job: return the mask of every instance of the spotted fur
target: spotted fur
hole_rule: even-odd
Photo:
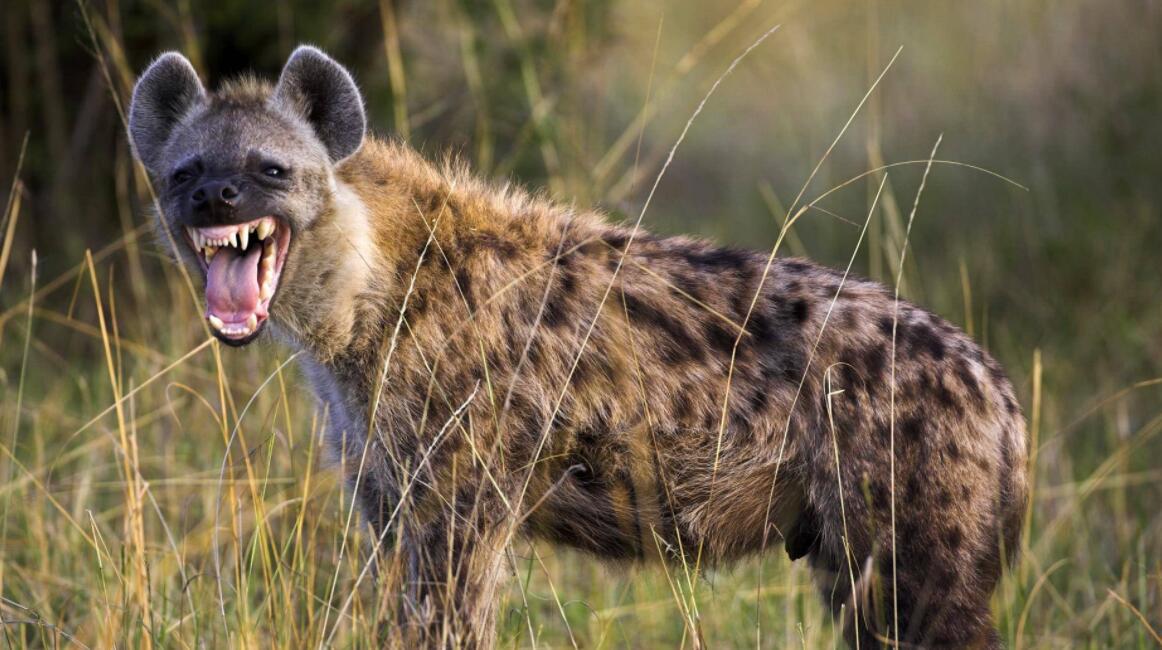
[[[1026,429],[1010,384],[995,361],[959,329],[871,281],[850,278],[806,260],[778,258],[767,269],[767,255],[683,237],[661,237],[607,223],[602,215],[480,180],[457,162],[431,163],[405,145],[368,136],[357,152],[328,169],[326,180],[303,190],[327,206],[300,225],[271,317],[277,337],[304,353],[304,370],[329,417],[327,437],[380,544],[380,578],[397,614],[388,636],[436,647],[491,647],[495,640],[496,602],[506,574],[502,549],[517,535],[579,548],[605,560],[724,564],[781,544],[792,559],[807,558],[850,643],[869,648],[893,638],[910,647],[998,647],[988,600],[1018,542],[1026,495]],[[269,86],[249,81],[205,97],[205,113],[268,111]]]

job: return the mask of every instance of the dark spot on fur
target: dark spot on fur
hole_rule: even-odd
[[[872,500],[872,504],[876,509],[883,510],[889,508],[890,504],[890,492],[884,481],[880,480],[875,480],[870,483],[869,490]]]
[[[794,321],[801,324],[807,320],[809,313],[809,305],[805,299],[800,298],[790,303],[790,309],[791,315]]]
[[[782,264],[782,268],[791,274],[799,275],[804,274],[809,270],[809,266],[803,262],[795,260],[786,261]]]
[[[946,541],[949,548],[955,551],[960,547],[963,541],[963,530],[958,526],[954,526],[947,532]]]
[[[911,417],[903,420],[900,424],[900,430],[907,439],[912,442],[918,442],[925,436],[925,425],[921,418],[917,417]]]
[[[703,285],[697,278],[689,275],[681,274],[677,274],[672,279],[675,286],[680,291],[679,295],[682,295],[684,300],[694,300],[700,302],[705,302],[703,295]]]
[[[952,459],[957,460],[961,459],[962,453],[959,446],[955,440],[950,440],[946,448],[948,454]]]
[[[954,370],[962,384],[963,384],[974,402],[979,407],[985,406],[985,397],[976,379],[967,365],[968,364],[963,362],[955,365]]]
[[[769,396],[768,392],[770,388],[764,385],[758,385],[751,394],[750,400],[753,410],[756,414],[760,414],[765,411],[769,403]]]
[[[765,362],[787,382],[797,386],[803,381],[807,361],[806,352],[794,346],[789,346],[772,351],[768,356]],[[804,386],[805,393],[811,390],[810,382]],[[764,376],[769,372],[764,369]]]
[[[945,487],[941,487],[938,492],[937,497],[939,506],[946,508],[952,505],[952,493]]]
[[[877,324],[879,330],[883,335],[889,339],[891,339],[893,332],[893,319],[885,316],[880,318]]]
[[[499,370],[505,370],[507,367],[507,359],[499,354],[497,350],[493,349],[487,355],[486,359],[487,367],[491,373],[493,373]]]
[[[586,353],[579,357],[570,379],[571,385],[577,387],[596,382],[608,381],[612,374],[612,369],[606,357],[598,354]]]
[[[566,309],[559,300],[552,299],[560,296],[550,296],[549,300],[545,302],[541,318],[542,323],[551,328],[557,328],[566,325],[568,321],[568,313]]]
[[[908,499],[917,502],[923,496],[921,495],[922,487],[918,474],[914,473],[909,476],[906,482],[906,494]]]
[[[734,347],[735,340],[737,339],[736,335],[726,329],[723,324],[715,319],[706,323],[705,334],[708,344],[713,348],[724,354],[730,354]]]
[[[630,293],[623,293],[625,309],[628,316],[632,322],[658,329],[665,333],[674,346],[673,352],[676,356],[680,355],[684,358],[701,358],[703,354],[702,346],[693,339],[680,321],[664,313],[656,307],[642,300]]]
[[[861,368],[864,375],[872,384],[877,383],[877,379],[885,372],[887,364],[887,353],[884,348],[876,345],[869,345],[856,355],[854,355]],[[869,386],[868,390],[870,395],[874,389]]]
[[[942,378],[939,382],[936,391],[936,396],[941,405],[950,410],[958,414],[962,412],[962,407],[958,400],[956,395],[949,389]]]
[[[539,365],[543,362],[543,349],[540,339],[534,335],[533,339],[530,341],[527,356],[528,363],[535,367]]]
[[[693,266],[713,272],[741,268],[746,265],[749,257],[745,251],[729,248],[708,248],[710,249],[686,251],[686,259]]]
[[[925,353],[935,360],[942,360],[945,355],[945,346],[943,342],[933,329],[922,323],[910,325],[907,330],[906,343],[912,354],[918,354]]]
[[[582,354],[578,359],[569,377],[569,381],[572,386],[577,387],[583,386],[592,379],[595,371],[590,355]]]
[[[766,346],[772,344],[775,340],[776,336],[776,332],[769,317],[764,312],[756,311],[751,317],[746,329],[751,335],[755,343],[760,346]]]
[[[856,328],[858,324],[858,316],[856,310],[852,309],[845,309],[839,312],[840,322],[843,328],[847,330],[852,330]]]
[[[490,251],[502,260],[510,260],[519,254],[519,246],[515,243],[507,239],[502,238],[493,233],[482,232],[477,233],[472,244],[483,249]]]
[[[610,247],[619,251],[624,251],[625,247],[628,242],[628,235],[624,233],[616,231],[611,231],[606,233],[602,237],[603,241]]]
[[[457,283],[470,312],[475,312],[477,307],[472,290],[472,282],[471,277],[466,268],[461,267],[455,274]]]

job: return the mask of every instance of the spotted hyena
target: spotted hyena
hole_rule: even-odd
[[[330,419],[327,435],[377,541],[382,587],[394,603],[389,635],[426,645],[482,647],[494,644],[497,595],[506,575],[502,549],[517,535],[571,546],[605,559],[678,561],[714,567],[780,544],[792,559],[807,558],[850,643],[996,647],[999,643],[988,601],[1017,542],[1027,495],[1025,426],[1011,386],[997,362],[955,326],[879,286],[800,259],[780,259],[683,237],[662,237],[607,223],[600,215],[481,180],[455,162],[431,163],[403,144],[367,136],[360,92],[346,70],[315,48],[301,47],[291,56],[276,84],[242,78],[208,93],[184,57],[167,53],[151,64],[136,86],[128,125],[135,150],[154,180],[160,201],[159,229],[182,261],[205,280],[206,322],[222,342],[241,347],[267,332],[302,353],[304,370]]]

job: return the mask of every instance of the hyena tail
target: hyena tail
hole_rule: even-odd
[[[1011,430],[1011,435],[1004,442],[1010,451],[1002,453],[1003,472],[1001,477],[1000,506],[1001,531],[1005,564],[1010,568],[1016,564],[1019,554],[1021,539],[1029,502],[1029,487],[1028,448],[1029,440],[1023,419],[1018,419],[1017,424]]]

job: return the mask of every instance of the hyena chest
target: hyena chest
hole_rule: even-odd
[[[362,455],[364,442],[368,439],[368,399],[358,399],[349,382],[338,373],[309,359],[302,362],[302,368],[317,398],[325,427],[323,436],[332,454],[341,462],[351,459],[357,459]]]

